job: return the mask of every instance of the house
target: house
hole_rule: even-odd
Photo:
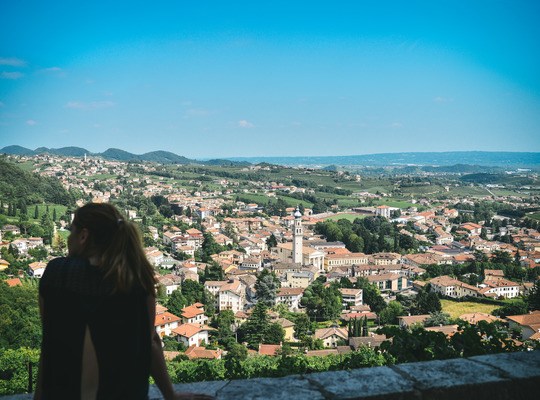
[[[288,342],[292,342],[297,340],[294,337],[294,330],[295,324],[291,321],[285,318],[279,318],[272,322],[278,323],[284,330],[285,334],[284,340]]]
[[[385,334],[381,335],[370,333],[370,335],[366,337],[353,337],[349,338],[349,345],[353,350],[357,350],[361,347],[366,347],[375,348],[380,346],[384,341],[388,340]]]
[[[145,253],[147,258],[151,265],[158,266],[162,264],[164,260],[164,256],[163,253],[156,248],[154,247],[150,247],[145,249]]]
[[[305,266],[308,265],[313,265],[317,267],[321,272],[324,268],[325,252],[306,246],[302,246],[301,253],[302,251],[302,258],[301,265]],[[280,260],[284,262],[291,261],[293,257],[293,242],[288,242],[286,243],[278,243],[276,248],[277,254]]]
[[[245,303],[245,285],[239,280],[232,279],[227,281],[209,281],[205,282],[205,289],[209,290],[211,294],[216,297],[216,306],[218,311],[220,312],[224,310],[231,310],[235,313],[244,309]]]
[[[511,281],[503,278],[496,279],[485,279],[483,283],[479,285],[481,293],[487,296],[494,296],[508,298],[513,298],[519,296],[520,292],[520,284]]]
[[[455,298],[459,298],[469,296],[474,297],[478,297],[483,296],[479,288],[465,283],[458,280],[445,275],[431,279],[430,282],[432,290],[436,293]]]
[[[521,332],[521,340],[540,340],[540,312],[538,309],[537,311],[533,311],[528,314],[515,315],[511,316],[507,316],[506,318],[509,323],[510,330],[517,329]]]
[[[194,345],[199,346],[208,343],[209,330],[213,329],[203,324],[196,324],[186,323],[177,326],[170,331],[176,338],[179,342],[184,344],[187,347]]]
[[[174,291],[179,289],[181,285],[182,278],[179,276],[171,274],[166,274],[168,275],[161,275],[157,277],[158,283],[158,284],[164,286],[165,290],[167,296],[171,295]]]
[[[367,264],[369,259],[368,256],[363,253],[358,252],[356,253],[342,253],[326,254],[324,261],[325,270],[330,271],[337,266],[346,266]]]
[[[157,334],[161,337],[166,336],[170,336],[173,329],[177,328],[180,321],[181,323],[181,318],[167,311],[165,307],[156,308],[156,314],[154,324]]]
[[[381,205],[377,207],[376,206],[375,213],[378,216],[386,217],[384,218],[390,219],[391,215],[391,207],[390,207],[386,205]]]
[[[27,240],[27,248],[29,249],[33,249],[44,245],[43,239],[40,237],[31,237],[25,240]]]
[[[348,333],[346,328],[341,328],[334,326],[328,328],[316,329],[314,337],[323,341],[325,347],[336,347],[340,341],[348,341]]]
[[[189,346],[185,353],[185,354],[190,360],[195,359],[221,359],[222,355],[222,349],[213,350],[205,349],[207,348],[197,346],[194,344]]]
[[[11,242],[11,247],[15,249],[21,254],[26,254],[28,249],[28,247],[27,240],[22,238],[18,238],[20,239],[16,239]]]
[[[5,260],[0,258],[0,272],[6,270],[8,268],[9,268],[10,263],[9,262]]]
[[[22,286],[22,283],[20,279],[18,278],[10,278],[12,279],[7,279],[5,280],[6,284],[10,287],[18,286]]]
[[[414,324],[419,324],[424,325],[424,323],[430,316],[429,314],[425,314],[423,315],[403,316],[399,316],[397,317],[399,325],[402,328],[406,328],[410,327]]]
[[[297,311],[300,305],[300,301],[302,297],[304,292],[304,288],[285,288],[281,287],[278,291],[276,295],[276,304],[284,304],[288,307],[290,311]]]
[[[400,291],[409,287],[407,278],[403,276],[393,273],[382,273],[384,274],[373,275],[367,276],[367,280],[371,283],[377,286],[381,292],[390,291]]]
[[[304,289],[308,287],[310,283],[314,280],[314,273],[307,271],[303,271],[299,272],[286,272],[286,278],[288,287],[295,288],[302,288]]]
[[[499,322],[503,322],[504,320],[493,315],[479,312],[475,312],[473,313],[469,313],[460,315],[459,318],[460,319],[467,322],[471,324],[476,324],[480,321],[485,321],[489,323],[492,323],[497,321]]]
[[[343,306],[345,307],[348,305],[357,306],[361,306],[363,303],[363,289],[347,288],[342,288],[338,290],[340,290],[342,297]]]
[[[275,345],[277,344],[260,344],[259,342],[258,355],[274,356],[278,355],[280,350],[281,350],[282,346],[281,344]]]
[[[208,321],[208,317],[204,313],[204,305],[201,303],[195,303],[191,305],[183,308],[181,315],[182,319],[182,323],[200,324],[204,324]]]
[[[29,275],[34,277],[37,278],[41,278],[45,270],[47,264],[46,263],[41,261],[37,261],[30,264],[29,263],[29,267],[28,271]]]
[[[379,253],[375,253],[371,255],[372,260],[375,265],[384,265],[397,264],[401,262],[402,256],[398,253],[385,252],[381,252]]]

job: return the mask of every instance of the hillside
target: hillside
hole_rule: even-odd
[[[58,180],[54,178],[44,177],[24,171],[16,165],[0,157],[0,197],[4,202],[24,200],[28,204],[39,203],[43,202],[59,204],[68,206],[72,204],[72,200],[70,195],[62,186]]]

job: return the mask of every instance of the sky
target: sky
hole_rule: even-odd
[[[17,144],[28,148],[78,146],[97,153],[113,147],[139,154],[162,149],[196,159],[250,156],[325,156],[420,151],[540,151],[540,2],[535,0],[345,1],[204,1],[161,0],[155,1],[57,1],[0,0],[0,147]]]

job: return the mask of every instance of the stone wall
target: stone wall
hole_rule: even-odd
[[[280,378],[261,378],[246,380],[218,381],[175,385],[177,390],[209,394],[221,400],[262,399],[304,399],[308,400],[329,399],[430,399],[443,400],[458,399],[463,400],[540,399],[540,350],[532,352],[506,353],[494,355],[479,356],[463,359],[443,360],[343,371],[296,375]],[[163,399],[156,387],[151,387],[150,400]],[[19,395],[2,398],[3,400],[14,399],[31,399],[31,395]]]

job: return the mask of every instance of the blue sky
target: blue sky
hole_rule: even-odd
[[[0,147],[16,144],[31,148],[79,146],[97,153],[115,146],[138,154],[159,149],[194,158],[243,156],[344,155],[410,151],[484,150],[489,151],[540,151],[540,2],[536,1],[219,1],[53,1],[0,1]]]

